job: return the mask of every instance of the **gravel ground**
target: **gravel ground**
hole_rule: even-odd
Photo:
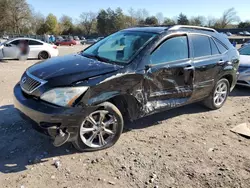
[[[230,129],[241,123],[250,122],[250,89],[240,87],[235,89],[222,109],[215,111],[209,111],[200,104],[194,104],[150,116],[129,124],[116,145],[109,149],[97,152],[79,153],[69,144],[57,148],[53,147],[51,140],[33,130],[30,125],[21,119],[13,106],[12,91],[14,86],[19,80],[26,68],[38,61],[30,60],[25,62],[17,61],[8,61],[0,62],[0,139],[0,187],[21,188],[54,188],[107,187],[183,187],[187,188],[196,187],[239,187],[250,188],[250,161],[249,148],[250,140],[232,133]],[[79,51],[83,46],[76,47],[60,47],[60,55]]]

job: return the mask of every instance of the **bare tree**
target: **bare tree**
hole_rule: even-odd
[[[217,22],[217,19],[213,17],[209,16],[210,17],[207,17],[206,25],[209,27],[214,27]]]
[[[159,24],[163,24],[164,20],[164,16],[163,13],[160,12],[156,14],[156,18],[157,18]]]
[[[143,21],[148,17],[149,17],[149,12],[145,9],[138,9],[136,12],[136,18],[138,22]]]
[[[205,25],[205,21],[206,21],[205,17],[201,16],[197,16],[195,17],[191,17],[190,21],[189,19],[189,24],[191,25],[200,26],[204,26]]]
[[[229,8],[231,9],[226,10],[223,14],[221,18],[219,19],[217,23],[218,27],[222,28],[226,28],[229,25],[234,23],[235,22],[239,22],[240,20],[235,9],[233,8]]]
[[[30,20],[31,16],[31,12],[30,8],[28,4],[25,0],[7,0],[8,5],[8,9],[6,12],[7,15],[4,16],[6,16],[10,19],[9,22],[10,25],[12,29],[15,33],[20,33],[21,29],[26,26],[27,22]]]
[[[83,12],[80,16],[80,20],[81,26],[82,24],[86,32],[86,35],[89,35],[91,32],[93,28],[94,24],[96,21],[97,16],[96,13],[90,12]]]

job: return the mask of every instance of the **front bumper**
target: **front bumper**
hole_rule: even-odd
[[[249,71],[245,71],[240,73],[238,78],[237,85],[245,86],[250,87],[250,71],[248,70]]]
[[[16,109],[18,109],[22,117],[32,123],[33,127],[40,132],[44,133],[52,137],[56,136],[58,129],[66,130],[70,133],[71,137],[70,137],[69,141],[75,140],[80,125],[83,120],[88,112],[87,108],[80,108],[76,107],[74,108],[58,107],[47,103],[29,96],[25,96],[19,84],[17,84],[14,89],[14,104]]]

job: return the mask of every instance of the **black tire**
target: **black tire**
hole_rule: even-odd
[[[48,52],[44,51],[43,51],[39,53],[38,58],[42,60],[50,58],[49,57],[49,56]]]
[[[203,103],[204,105],[210,109],[215,110],[219,109],[223,106],[226,101],[230,91],[230,85],[228,80],[224,78],[223,78],[219,80],[215,85],[209,97],[204,100]],[[226,92],[224,101],[220,104],[216,104],[215,99],[216,96],[215,95],[217,89],[221,84],[225,84],[227,88],[226,87]]]
[[[80,135],[80,129],[82,125],[82,123],[79,127],[76,140],[72,142],[73,146],[79,151],[81,152],[92,151],[96,151],[105,149],[110,147],[114,145],[118,140],[123,131],[124,123],[122,115],[118,108],[116,106],[109,102],[105,102],[97,106],[101,108],[98,108],[97,112],[99,109],[108,111],[111,114],[115,117],[117,121],[115,135],[114,133],[113,137],[107,144],[97,148],[95,147],[90,147],[83,142]],[[84,119],[83,123],[85,121]]]

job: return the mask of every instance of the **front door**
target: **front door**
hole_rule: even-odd
[[[146,109],[147,113],[151,113],[157,111],[163,110],[180,106],[189,102],[193,92],[193,88],[194,68],[190,59],[189,52],[189,45],[188,40],[186,35],[181,35],[177,36],[173,36],[163,41],[159,47],[151,54],[150,61],[145,76],[145,89],[147,100]]]
[[[19,47],[18,49],[19,40],[16,40],[12,41],[10,43],[6,43],[2,50],[4,59],[17,59],[19,55],[20,51]]]

